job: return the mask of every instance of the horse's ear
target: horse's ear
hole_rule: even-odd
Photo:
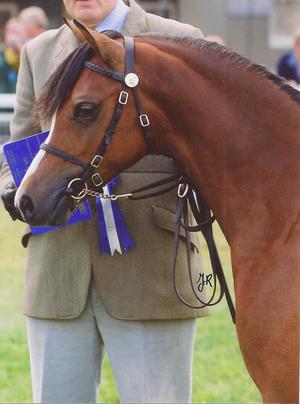
[[[114,40],[103,34],[91,29],[87,27],[77,20],[73,18],[72,22],[80,32],[80,33],[88,42],[92,47],[94,49],[99,53],[104,61],[108,63],[118,63],[124,61],[124,48],[122,44]]]
[[[63,19],[65,23],[71,30],[80,42],[82,42],[86,41],[86,40],[85,36],[84,36],[79,28],[75,25],[73,20],[70,20],[65,17],[63,17]]]

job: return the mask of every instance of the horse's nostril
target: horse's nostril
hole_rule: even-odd
[[[22,195],[19,207],[25,220],[33,217],[35,212],[35,207],[30,197],[26,195]]]

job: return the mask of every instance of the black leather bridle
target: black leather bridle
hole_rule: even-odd
[[[169,191],[179,185],[176,215],[173,262],[173,278],[175,291],[179,299],[190,308],[199,309],[204,307],[213,306],[220,302],[225,295],[233,322],[235,323],[235,310],[226,281],[213,236],[212,225],[215,219],[200,192],[193,187],[183,175],[179,173],[133,191],[129,194],[121,195],[134,200],[160,195]],[[97,196],[101,195],[88,190],[86,182],[90,179],[96,188],[100,188],[104,183],[100,173],[96,171],[102,163],[105,153],[111,141],[121,117],[124,107],[128,101],[130,88],[132,89],[135,103],[144,137],[149,153],[153,150],[149,128],[150,123],[149,118],[143,111],[138,89],[139,79],[135,72],[135,59],[134,38],[124,36],[125,54],[125,73],[107,70],[88,61],[84,62],[84,66],[92,71],[123,83],[116,107],[103,139],[90,163],[87,163],[80,159],[56,148],[46,143],[41,144],[41,149],[73,164],[81,166],[84,170],[81,176],[70,181],[66,190],[67,195],[80,202],[87,195]],[[191,249],[190,232],[201,231],[206,241],[211,259],[214,285],[212,295],[207,301],[203,301],[198,297],[193,284],[191,269]],[[176,283],[176,262],[181,226],[186,232],[187,256],[190,282],[195,298],[201,304],[195,305],[187,302],[178,290]],[[192,227],[189,222],[188,204],[198,225]],[[162,186],[167,186],[162,190],[139,196],[135,196],[142,192]],[[219,295],[216,299],[217,285],[219,280],[220,288]],[[78,182],[77,187],[75,192],[73,185]]]
[[[125,73],[107,70],[88,61],[84,62],[84,67],[92,71],[118,81],[123,84],[111,121],[105,131],[104,137],[96,152],[91,162],[87,163],[76,157],[46,143],[42,143],[40,146],[41,149],[73,164],[81,166],[84,170],[81,176],[70,181],[66,191],[67,194],[74,199],[81,199],[82,191],[87,189],[86,181],[91,180],[93,185],[97,188],[101,187],[104,183],[101,175],[97,170],[103,161],[103,157],[111,141],[121,117],[124,107],[128,101],[130,88],[132,89],[135,103],[138,114],[139,122],[143,130],[144,138],[149,152],[152,152],[151,136],[148,128],[150,124],[149,117],[143,111],[138,89],[139,79],[135,72],[135,57],[134,38],[130,37],[124,36],[125,56]],[[77,196],[73,187],[77,181],[76,188]],[[81,184],[82,189],[78,189]]]

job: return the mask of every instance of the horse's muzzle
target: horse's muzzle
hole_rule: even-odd
[[[48,225],[51,226],[57,226],[65,224],[69,218],[70,214],[70,200],[67,196],[62,194],[55,198],[49,199],[39,206],[37,204],[33,198],[27,193],[22,194],[17,202],[16,207],[20,212],[25,222],[31,225],[36,226]]]

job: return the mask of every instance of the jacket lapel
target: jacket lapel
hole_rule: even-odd
[[[56,54],[55,53],[54,62],[56,67],[76,48],[78,47],[79,43],[78,39],[75,36],[69,28],[65,24],[62,29],[63,31],[61,34],[58,46],[58,50]]]

